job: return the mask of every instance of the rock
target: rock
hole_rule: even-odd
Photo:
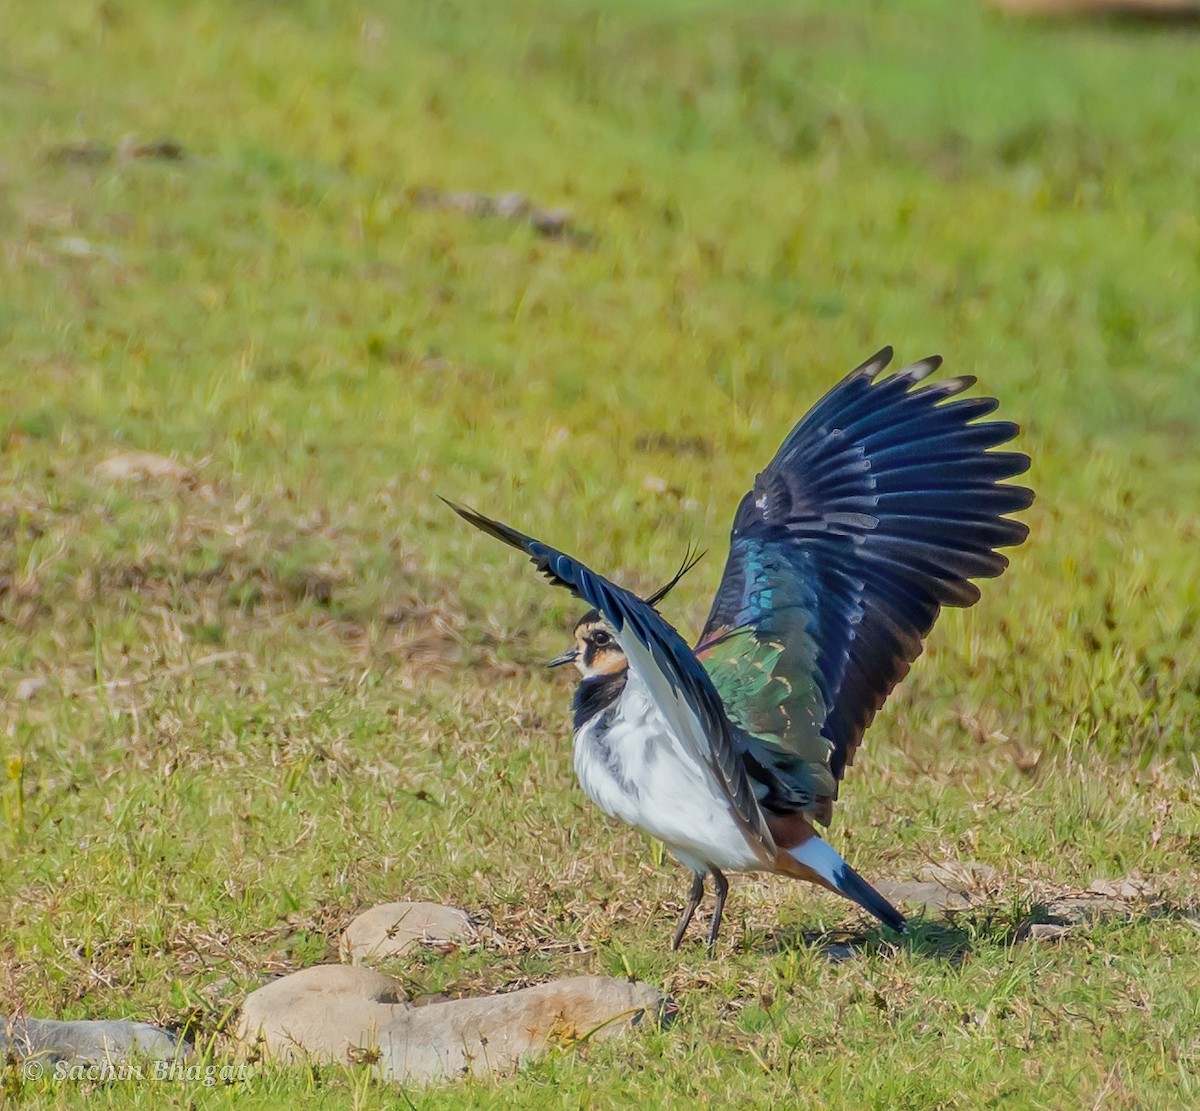
[[[1200,21],[1200,4],[1195,0],[989,0],[994,8],[1016,15],[1038,16],[1103,17],[1151,21],[1169,21],[1193,22]]]
[[[29,701],[46,685],[47,679],[40,677],[29,676],[19,680],[14,689],[14,697],[16,701]]]
[[[305,1057],[324,1063],[375,1060],[380,1077],[396,1081],[425,1081],[506,1070],[551,1044],[569,1044],[586,1038],[615,1036],[649,1018],[661,1022],[668,1014],[668,1002],[663,993],[647,985],[595,976],[571,978],[506,994],[434,1003],[419,1007],[409,1005],[397,981],[369,969],[327,964],[297,972],[258,989],[245,999],[235,1034],[244,1049],[256,1048],[278,1060],[289,1061]]]
[[[1059,939],[1076,928],[1114,919],[1129,919],[1135,914],[1135,903],[1153,896],[1150,882],[1139,876],[1135,875],[1119,879],[1094,881],[1085,892],[1051,898],[1035,908],[1031,920],[1026,922],[1017,935],[1034,940]]]
[[[9,1020],[0,1019],[0,1060],[9,1055],[19,1059],[34,1056],[52,1064],[61,1061],[88,1063],[121,1062],[133,1055],[154,1060],[173,1060],[188,1054],[191,1048],[180,1042],[171,1034],[147,1023],[121,1020],[88,1020],[68,1021],[28,1018],[18,1018]]]
[[[1054,900],[1044,905],[1041,916],[1053,923],[1069,926],[1087,924],[1114,918],[1129,918],[1133,910],[1126,901],[1102,897],[1069,897]]]
[[[666,995],[649,985],[595,976],[570,978],[498,996],[449,1001],[409,1010],[381,1030],[376,1071],[382,1079],[399,1082],[421,1082],[506,1071],[550,1045],[568,1045],[584,1039],[614,1037],[647,1020],[662,1021],[671,1015]]]
[[[875,886],[890,902],[917,905],[930,912],[957,911],[967,909],[972,905],[971,896],[964,891],[939,882],[906,881],[897,883],[878,882]]]
[[[488,215],[493,211],[494,205],[491,197],[484,194],[462,191],[444,193],[438,198],[444,207],[461,211],[471,215]]]
[[[984,899],[987,887],[995,882],[998,873],[992,867],[974,862],[949,861],[939,864],[928,864],[919,869],[916,880],[893,883],[882,882],[875,885],[889,901],[919,905],[932,912],[964,911]]]
[[[1126,877],[1108,880],[1095,880],[1088,886],[1088,893],[1114,899],[1130,900],[1151,897],[1155,894],[1153,883],[1136,874]]]
[[[117,156],[123,160],[144,159],[174,161],[182,161],[186,156],[185,148],[177,140],[167,137],[143,143],[131,134],[122,137],[117,149]]]
[[[88,140],[79,141],[56,144],[46,149],[42,155],[45,160],[51,163],[82,165],[98,165],[108,162],[114,154],[111,147]]]
[[[63,236],[54,241],[54,247],[62,254],[69,257],[81,259],[102,259],[115,264],[120,264],[121,260],[120,254],[111,248],[100,245],[81,236]]]
[[[454,210],[478,217],[494,217],[509,220],[527,219],[530,227],[541,236],[571,242],[577,245],[586,245],[592,241],[591,234],[577,228],[571,211],[565,208],[535,206],[523,193],[511,192],[494,195],[461,191],[446,192],[432,187],[422,187],[412,194],[414,203],[424,207]]]
[[[417,945],[458,941],[472,941],[478,936],[467,915],[459,909],[426,902],[396,902],[377,906],[357,916],[342,934],[339,949],[342,962],[356,965],[368,964],[405,953]]]
[[[59,164],[88,165],[102,165],[112,160],[114,156],[123,160],[140,159],[155,159],[177,161],[187,157],[181,142],[168,137],[143,143],[132,135],[125,135],[116,147],[88,140],[56,144],[46,149],[42,156],[46,161]]]
[[[235,1036],[245,1048],[256,1046],[266,1055],[285,1061],[306,1056],[321,1062],[348,1062],[378,1043],[380,1032],[407,1010],[405,993],[397,981],[372,970],[335,965],[323,965],[302,970],[273,981],[251,993],[244,1001]]]
[[[529,212],[530,205],[528,200],[523,194],[516,192],[508,192],[494,197],[494,207],[496,215],[506,219],[519,219]]]
[[[189,479],[192,475],[191,470],[176,460],[150,452],[131,452],[117,455],[103,461],[95,467],[94,472],[98,477],[115,480],[148,478],[181,481]]]
[[[535,231],[544,236],[552,238],[563,237],[572,224],[572,215],[569,210],[561,208],[550,208],[546,209],[534,209],[530,215],[530,225]]]
[[[1117,907],[1124,908],[1124,904],[1102,899],[1061,898],[1035,907],[1031,918],[1026,920],[1017,930],[1017,938],[1037,941],[1060,940],[1078,928],[1112,916]]]
[[[1031,940],[1053,941],[1060,940],[1071,932],[1072,926],[1054,923],[1033,923],[1028,925],[1024,932],[1024,936]]]
[[[998,879],[998,872],[994,867],[973,861],[947,861],[939,864],[933,863],[924,865],[917,871],[917,879],[929,882],[938,882],[965,890],[984,888]]]

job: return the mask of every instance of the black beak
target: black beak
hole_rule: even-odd
[[[574,647],[549,661],[546,666],[552,668],[562,666],[573,662],[577,659],[579,652],[578,647]]]

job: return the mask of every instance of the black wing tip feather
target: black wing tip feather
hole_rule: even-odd
[[[847,380],[861,378],[871,381],[878,377],[891,363],[894,357],[894,349],[892,345],[885,345],[881,349],[857,366],[847,376]],[[943,364],[943,356],[934,353],[897,370],[892,377],[901,378],[915,384],[935,373]]]
[[[472,525],[496,539],[530,555],[530,546],[535,540],[502,523],[486,516],[473,509],[455,503],[439,494],[438,498],[458,515]]]
[[[944,379],[925,388],[929,392],[931,397],[935,395],[942,397],[954,396],[965,391],[975,385],[978,380],[976,376],[967,374]]]
[[[555,568],[556,563],[561,566],[561,559],[572,559],[556,552],[547,545],[503,523],[488,517],[471,508],[455,503],[439,494],[438,498],[463,519],[488,535],[505,543],[529,556],[539,571],[557,585],[565,587],[577,596],[587,599],[579,584],[568,581]],[[703,550],[689,549],[680,567],[668,582],[644,600],[653,609],[706,554]],[[599,616],[599,610],[594,608],[584,615],[583,621]]]
[[[1006,453],[1011,459],[1012,464],[1015,468],[1012,473],[1005,477],[1014,477],[1028,472],[1031,466],[1031,458],[1027,453],[1021,452],[1010,452]],[[1032,504],[1033,490],[1028,490],[1031,500],[1030,504]],[[1020,429],[1017,425],[1017,431],[1011,439],[1020,434]],[[1017,489],[1017,487],[1012,487],[1012,489]]]
[[[934,373],[943,365],[943,357],[935,354],[921,359],[896,371],[897,376],[902,376],[913,383],[920,382]]]
[[[484,515],[470,508],[456,504],[437,494],[441,500],[462,518],[485,533],[528,555],[536,568],[554,585],[564,587],[579,598],[585,596],[579,584],[559,573],[563,568],[563,561],[571,558],[511,527]]]
[[[989,396],[948,401],[979,383],[976,375],[964,374],[942,380],[908,394],[918,396],[938,412],[953,411],[959,406],[969,407],[971,411],[963,416],[962,427],[995,428],[996,442],[990,448],[997,448],[1021,435],[1020,425],[1012,421],[981,422],[981,418],[996,410],[1001,405],[997,398]],[[1035,499],[1035,492],[1025,486],[999,486],[1003,479],[1014,478],[1029,471],[1032,459],[1023,451],[1000,452],[989,449],[979,454],[987,459],[989,467],[999,468],[1002,460],[1006,473],[988,475],[988,482],[993,488],[1011,491],[1015,499],[1024,503],[1004,510],[1004,512],[1018,512],[1029,507]],[[941,355],[931,355],[898,370],[877,386],[881,386],[902,379],[910,388],[930,376],[944,364]],[[850,377],[876,367],[868,377],[873,378],[891,361],[892,349],[889,345],[860,366]],[[1010,546],[1022,543],[1029,533],[1025,528],[1025,535],[1013,541],[1007,541],[997,546]]]
[[[890,364],[894,356],[894,351],[892,345],[886,345],[854,369],[846,377],[846,381],[858,378],[863,378],[869,381],[875,378]]]

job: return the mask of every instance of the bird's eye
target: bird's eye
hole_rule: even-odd
[[[592,640],[593,644],[598,647],[604,647],[610,644],[612,639],[610,634],[603,630],[598,630],[593,633]]]

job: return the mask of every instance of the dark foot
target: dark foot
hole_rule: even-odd
[[[704,893],[704,873],[698,871],[694,876],[688,903],[680,920],[674,935],[671,948],[673,952],[679,949],[685,933]]]
[[[710,958],[715,956],[718,937],[726,899],[729,888],[728,881],[720,871],[714,868],[711,872],[716,892],[716,900],[708,938],[707,951]]]

